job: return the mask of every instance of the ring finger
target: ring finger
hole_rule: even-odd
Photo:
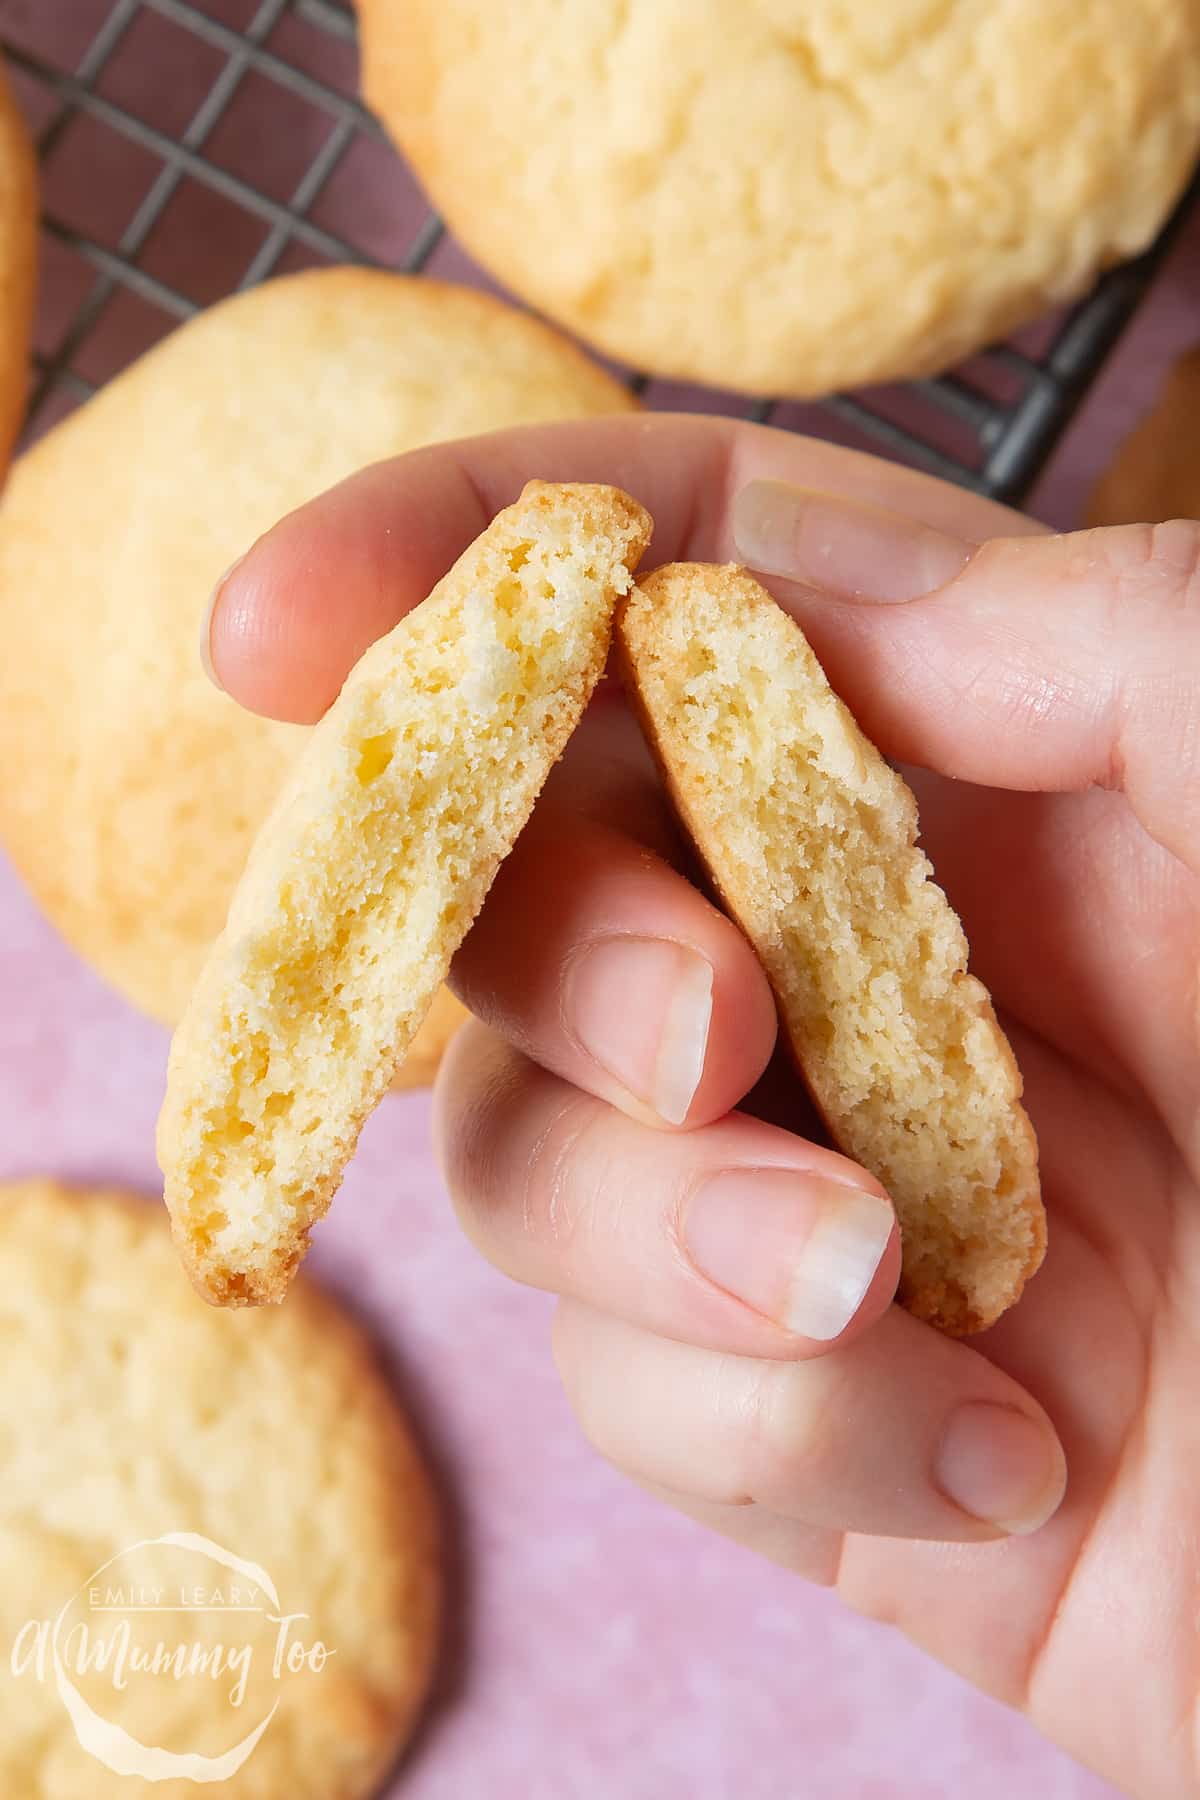
[[[812,1355],[879,1318],[892,1298],[899,1272],[899,1241],[891,1206],[878,1182],[849,1160],[760,1120],[736,1113],[686,1133],[665,1133],[628,1116],[542,1069],[476,1021],[469,1021],[448,1051],[435,1099],[435,1140],[448,1188],[467,1234],[493,1263],[523,1282],[571,1294],[672,1337],[761,1357]]]
[[[894,1307],[872,1329],[830,1355],[796,1362],[768,1361],[724,1354],[668,1340],[568,1299],[555,1316],[555,1354],[564,1387],[587,1436],[606,1457],[634,1479],[688,1496],[709,1515],[718,1508],[735,1535],[742,1534],[728,1509],[749,1508],[814,1529],[971,1542],[1035,1529],[1055,1511],[1065,1489],[1065,1461],[1046,1415],[1019,1386],[968,1346],[948,1341]],[[770,1535],[761,1517],[753,1528]]]

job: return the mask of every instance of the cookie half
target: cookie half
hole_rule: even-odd
[[[4,1297],[6,1382],[0,1407],[5,1473],[0,1495],[0,1631],[8,1648],[24,1647],[0,1684],[0,1792],[17,1800],[219,1793],[226,1800],[358,1800],[377,1793],[420,1714],[437,1657],[443,1597],[436,1496],[404,1415],[367,1339],[336,1303],[302,1280],[287,1308],[219,1316],[200,1303],[181,1274],[161,1207],[139,1197],[32,1178],[0,1184],[0,1281]],[[47,1651],[39,1677],[33,1621],[55,1619],[64,1672],[97,1717],[68,1713]],[[322,1643],[330,1653],[323,1666],[273,1667],[282,1616],[291,1616],[285,1650]],[[210,1766],[256,1728],[277,1707],[245,1762],[217,1782]],[[241,1697],[232,1660],[221,1680],[192,1651],[215,1660],[221,1650],[246,1664]],[[85,1644],[109,1661],[85,1675],[71,1651]],[[135,1659],[161,1644],[164,1665],[156,1675]],[[182,1778],[187,1758],[208,1757],[209,1774]],[[175,1677],[170,1661],[182,1647],[188,1658]]]
[[[831,688],[799,628],[744,570],[675,564],[655,571],[639,584],[619,615],[618,634],[628,682],[678,810],[730,914],[746,932],[775,990],[784,1031],[836,1143],[883,1181],[897,1209],[904,1244],[900,1298],[913,1313],[956,1335],[982,1329],[1014,1302],[1043,1256],[1045,1237],[1034,1132],[1020,1103],[1021,1077],[983,985],[968,973],[964,931],[916,844],[918,824],[914,795],[863,735]]]
[[[652,528],[645,512],[616,488],[531,483],[467,550],[427,600],[362,657],[327,716],[313,731],[252,851],[232,906],[173,1042],[158,1139],[167,1203],[185,1262],[205,1297],[225,1305],[279,1299],[305,1251],[309,1227],[326,1209],[364,1121],[391,1079],[605,666],[616,599],[627,590]]]

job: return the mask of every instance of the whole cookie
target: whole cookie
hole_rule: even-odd
[[[21,423],[27,391],[29,343],[33,312],[36,259],[37,210],[35,161],[24,123],[13,101],[0,62],[0,478],[4,471]]]
[[[1152,406],[1120,448],[1114,460],[1093,491],[1087,509],[1087,523],[1094,526],[1161,522],[1175,518],[1200,518],[1200,349],[1199,345],[1180,357],[1170,370]]]
[[[250,844],[307,732],[251,716],[211,686],[199,666],[199,631],[209,591],[229,563],[282,515],[364,465],[404,450],[504,425],[620,411],[636,405],[625,389],[547,327],[486,296],[447,284],[340,268],[281,279],[227,301],[174,333],[18,461],[0,512],[0,835],[29,886],[73,946],[140,1008],[168,1024],[176,1023],[225,912]],[[428,1028],[444,1038],[460,1010],[447,995]],[[411,1070],[427,1076],[433,1058],[420,1043]]]
[[[1193,0],[1005,0],[595,0],[584,7],[540,0],[509,8],[488,0],[361,0],[365,93],[467,248],[516,291],[611,354],[660,374],[795,396],[933,371],[1087,286],[1101,266],[1143,248],[1182,187],[1200,144],[1200,10]]]
[[[161,1208],[111,1191],[70,1191],[46,1179],[0,1184],[0,1286],[4,1299],[3,1490],[0,1494],[0,1629],[6,1665],[0,1687],[0,1792],[26,1800],[112,1800],[145,1790],[165,1800],[186,1800],[200,1790],[194,1758],[225,1759],[215,1790],[233,1800],[350,1800],[375,1793],[408,1735],[427,1689],[437,1643],[441,1585],[435,1507],[426,1476],[399,1410],[359,1331],[317,1290],[301,1282],[286,1309],[218,1316],[194,1295],[179,1269]],[[275,1710],[238,1768],[231,1765],[274,1704]],[[218,1676],[194,1648],[208,1655],[225,1646]],[[135,1659],[161,1647],[157,1673]]]

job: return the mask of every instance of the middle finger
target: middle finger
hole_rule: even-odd
[[[664,1133],[627,1116],[540,1068],[476,1021],[467,1021],[446,1056],[435,1100],[435,1139],[448,1188],[467,1234],[493,1263],[523,1282],[580,1298],[667,1336],[759,1357],[801,1358],[859,1333],[886,1310],[899,1277],[899,1239],[892,1208],[878,1182],[848,1159],[748,1115],[734,1113],[690,1132]]]

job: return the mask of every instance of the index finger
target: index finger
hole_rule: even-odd
[[[797,434],[738,421],[672,414],[623,414],[604,419],[523,427],[427,448],[369,467],[285,518],[259,540],[217,587],[204,630],[209,671],[229,694],[254,712],[307,723],[322,715],[361,653],[425,596],[469,543],[530,479],[609,482],[631,492],[655,518],[655,535],[644,567],[671,560],[729,561],[737,556],[730,526],[731,499],[749,480],[769,478],[905,513],[937,529],[976,539],[1037,529],[1019,515],[916,471]]]

